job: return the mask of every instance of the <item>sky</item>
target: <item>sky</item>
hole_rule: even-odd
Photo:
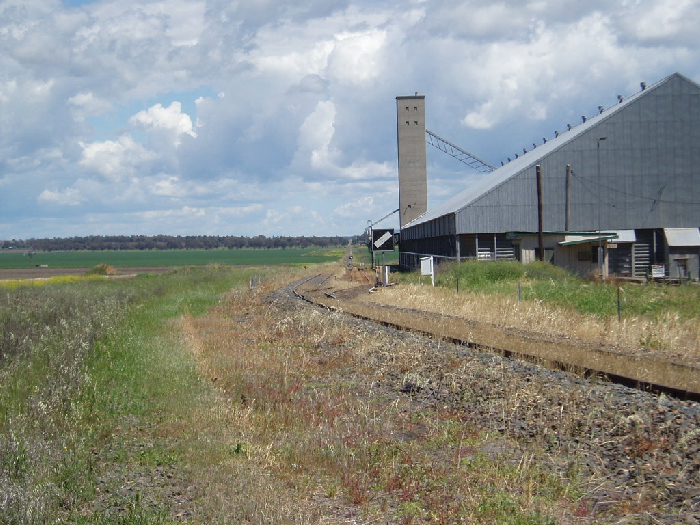
[[[287,0],[0,0],[0,240],[101,235],[356,235],[398,207],[396,96],[419,94],[426,96],[426,128],[495,166],[590,114],[640,90],[640,82],[651,84],[677,72],[700,83],[700,2],[693,0],[309,0],[298,4]],[[428,145],[429,209],[485,176]],[[396,214],[375,226],[399,227]]]

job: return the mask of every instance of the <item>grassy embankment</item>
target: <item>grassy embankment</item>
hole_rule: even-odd
[[[460,316],[486,322],[534,331],[602,342],[607,344],[663,352],[672,357],[696,362],[700,361],[700,286],[693,284],[674,286],[653,283],[646,285],[585,280],[552,265],[536,263],[525,265],[515,262],[488,263],[472,261],[458,265],[445,265],[438,270],[435,290],[429,290],[429,278],[416,273],[391,275],[393,280],[400,282],[401,286],[384,290],[373,299],[382,302]]]
[[[0,522],[9,524],[48,523],[158,524],[176,522],[209,523],[318,523],[324,516],[332,522],[360,514],[393,516],[399,522],[463,515],[484,523],[548,524],[547,509],[578,494],[573,483],[542,472],[534,465],[517,466],[479,450],[478,430],[446,415],[436,418],[432,408],[415,410],[410,400],[384,396],[360,375],[378,371],[367,359],[383,359],[391,340],[353,331],[338,313],[329,317],[309,308],[281,310],[268,303],[267,292],[304,270],[257,271],[264,284],[249,290],[250,272],[213,267],[117,281],[102,280],[2,288],[0,310],[2,341],[0,435],[0,498]],[[507,483],[529,484],[529,491],[510,496]],[[457,453],[442,458],[441,448],[459,444]],[[467,465],[459,458],[468,449]]]
[[[167,276],[145,276],[124,282],[92,278],[40,285],[0,286],[0,480],[0,523],[13,524],[69,522],[88,523],[160,523],[167,514],[161,501],[170,498],[155,493],[148,482],[141,488],[134,480],[136,471],[147,477],[155,470],[177,462],[181,452],[174,440],[159,438],[165,427],[189,422],[190,412],[207,404],[212,391],[200,381],[191,355],[173,334],[179,316],[201,314],[232,287],[246,289],[251,276],[259,277],[265,270],[235,271],[220,266],[203,269],[183,269]]]
[[[124,281],[88,280],[84,282],[0,289],[0,325],[3,357],[0,366],[0,496],[5,503],[0,510],[1,523],[96,523],[145,524],[184,521],[194,523],[317,523],[325,515],[331,522],[359,514],[389,517],[397,523],[450,522],[461,518],[474,523],[546,524],[568,513],[586,493],[574,462],[565,475],[553,473],[539,462],[551,453],[543,443],[507,443],[492,429],[478,427],[463,413],[412,404],[412,399],[387,396],[374,383],[393,370],[409,370],[422,360],[416,349],[383,336],[356,331],[340,314],[323,315],[309,308],[283,310],[268,302],[266,292],[303,270],[238,270],[210,267]],[[511,389],[503,407],[518,406],[519,390]],[[247,286],[252,275],[262,276],[262,284],[251,291]],[[506,286],[492,277],[490,287]]]

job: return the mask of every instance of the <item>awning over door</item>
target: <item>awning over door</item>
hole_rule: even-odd
[[[611,241],[617,243],[632,243],[636,242],[636,234],[635,230],[620,230],[615,232],[618,236]]]
[[[608,232],[602,232],[601,234],[593,233],[589,235],[569,235],[565,236],[564,241],[559,242],[559,245],[564,246],[568,246],[580,244],[593,243],[597,243],[601,241],[607,241],[614,240],[618,233]]]
[[[676,247],[693,246],[700,246],[700,229],[696,228],[665,228],[664,231],[668,246]]]

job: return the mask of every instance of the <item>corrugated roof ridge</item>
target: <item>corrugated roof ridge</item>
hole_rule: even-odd
[[[687,77],[679,72],[670,75],[663,80],[667,80],[673,77],[678,77],[700,89],[700,84]]]

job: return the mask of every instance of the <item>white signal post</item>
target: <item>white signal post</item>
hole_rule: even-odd
[[[424,257],[420,259],[421,263],[421,275],[431,275],[431,282],[433,287],[435,286],[434,267],[434,260],[433,255],[429,257]]]

